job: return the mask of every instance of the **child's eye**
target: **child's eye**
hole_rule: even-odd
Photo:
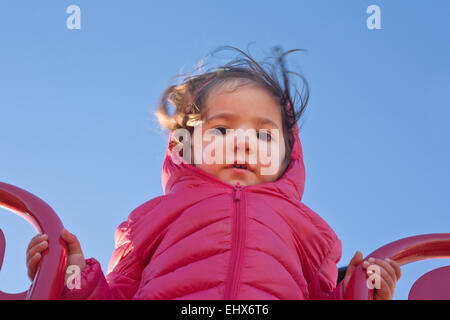
[[[223,127],[215,127],[217,128],[213,128],[218,131],[218,134],[220,131],[220,134],[225,135],[227,132],[226,133],[227,129]]]
[[[272,136],[269,132],[265,131],[259,131],[257,135],[258,135],[258,139],[260,139],[266,141],[270,141],[272,140]]]

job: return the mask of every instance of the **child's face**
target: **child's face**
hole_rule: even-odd
[[[203,154],[201,163],[196,162],[195,166],[228,183],[233,185],[238,182],[242,185],[254,185],[277,180],[284,170],[285,146],[282,117],[280,107],[273,97],[263,89],[248,84],[232,91],[219,89],[209,96],[206,100],[202,126],[203,141],[202,146]],[[216,161],[211,164],[205,163],[205,153],[216,159],[220,155],[222,161]],[[243,163],[245,159],[246,169],[235,168],[234,162]],[[260,133],[259,129],[266,129],[272,138]],[[196,141],[192,138],[192,156],[194,156]],[[226,129],[233,129],[232,133],[226,131]],[[218,129],[211,133],[214,128]],[[216,148],[223,148],[217,151]]]

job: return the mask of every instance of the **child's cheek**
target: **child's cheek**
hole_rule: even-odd
[[[281,140],[281,144],[279,141],[266,142],[263,146],[261,142],[261,147],[259,150],[259,172],[264,182],[271,182],[277,180],[283,170],[283,162],[285,155],[285,151],[284,142],[285,141]]]
[[[217,171],[220,166],[220,163],[223,163],[224,154],[225,153],[215,149],[221,146],[220,141],[221,137],[216,137],[204,136],[201,142],[193,140],[191,146],[192,164],[200,169],[213,175],[216,175]]]

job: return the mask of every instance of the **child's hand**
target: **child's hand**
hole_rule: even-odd
[[[26,261],[28,272],[28,276],[32,282],[36,273],[37,266],[42,256],[42,252],[46,250],[48,246],[48,236],[45,234],[41,234],[34,237],[30,242],[27,249],[26,257]],[[85,267],[85,261],[83,253],[79,242],[75,235],[71,234],[65,229],[63,229],[61,237],[66,243],[68,247],[68,256],[66,268],[71,265],[79,266],[81,272]],[[66,281],[68,275],[66,273]]]
[[[363,262],[362,253],[357,251],[351,261],[347,269],[347,271],[343,281],[344,291],[345,292],[348,282],[354,270],[359,264],[363,263],[362,267],[366,270],[369,276],[373,282],[369,280],[368,284],[372,283],[369,289],[374,291],[374,300],[391,300],[393,297],[396,284],[399,279],[400,279],[401,275],[400,265],[394,261],[389,259],[381,260],[383,259],[370,258],[366,261]]]
[[[83,271],[86,265],[84,255],[82,251],[81,246],[77,237],[65,229],[62,230],[61,238],[66,242],[68,249],[68,255],[66,268],[68,266],[78,266],[80,269],[80,274],[82,270]],[[69,275],[66,272],[66,280]]]
[[[45,234],[40,234],[34,237],[33,237],[28,246],[26,254],[26,263],[28,272],[28,276],[32,282],[36,273],[37,266],[41,258],[41,254],[48,246],[47,238],[49,237]]]
[[[390,259],[386,258],[385,260],[381,259],[373,258],[369,258],[368,260],[363,262],[363,268],[367,270],[367,274],[373,279],[371,290],[374,290],[374,300],[392,300],[394,295],[395,287],[397,282],[401,276],[401,272],[400,265],[396,262]]]

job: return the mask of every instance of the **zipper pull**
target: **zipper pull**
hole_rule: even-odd
[[[235,196],[234,200],[237,201],[241,200],[240,199],[241,191],[241,187],[240,182],[237,182],[235,186]]]

